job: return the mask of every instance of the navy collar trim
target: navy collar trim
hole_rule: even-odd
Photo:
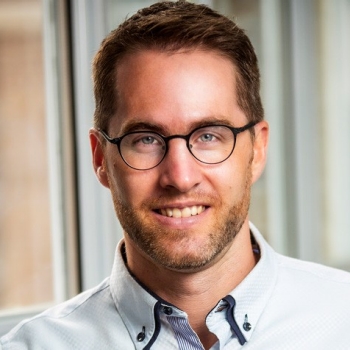
[[[150,340],[143,350],[149,350],[156,340],[160,332],[161,323],[160,322],[160,312],[161,302],[159,301],[155,304],[154,308],[154,312],[155,328],[154,332],[151,339]]]
[[[233,332],[234,332],[237,337],[240,344],[243,345],[247,342],[236,321],[234,317],[234,310],[236,303],[235,299],[230,295],[225,296],[227,297],[221,299],[227,302],[229,306],[228,307],[226,312],[226,316],[227,320],[229,323]]]

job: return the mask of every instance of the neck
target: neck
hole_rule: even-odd
[[[197,334],[201,340],[203,345],[209,347],[216,341],[216,337],[210,332],[206,326],[205,319],[208,314],[220,300],[232,291],[248,274],[252,270],[256,263],[256,259],[252,250],[249,227],[247,222],[235,238],[233,243],[226,249],[216,261],[209,266],[199,271],[190,272],[174,271],[157,265],[139,253],[136,247],[127,238],[125,239],[128,264],[129,268],[136,277],[146,286],[160,297],[187,313],[191,327]]]

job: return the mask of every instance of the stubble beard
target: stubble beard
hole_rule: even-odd
[[[170,240],[186,250],[186,245],[191,243],[192,238],[186,230],[172,229],[165,230],[149,221],[147,217],[147,213],[150,209],[150,200],[140,206],[141,210],[132,208],[118,197],[116,191],[112,189],[112,196],[116,213],[125,233],[133,242],[138,248],[143,255],[149,258],[155,263],[169,269],[181,271],[192,271],[199,270],[214,261],[226,248],[230,246],[234,239],[240,231],[249,211],[251,179],[251,164],[249,164],[246,174],[244,189],[241,198],[227,210],[221,204],[221,213],[217,216],[213,225],[207,228],[203,235],[207,235],[207,239],[205,243],[200,245],[194,254],[181,254],[181,249],[177,249],[180,253],[169,250],[163,239]],[[210,197],[209,199],[211,203],[220,203],[222,199]],[[198,199],[208,198],[208,196],[198,195]],[[152,207],[156,206],[157,200],[152,201]],[[160,202],[167,202],[163,196]],[[168,200],[175,197],[168,196]]]

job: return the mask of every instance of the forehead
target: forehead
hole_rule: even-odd
[[[193,50],[188,50],[172,53],[153,51],[142,51],[124,58],[117,69],[116,76],[118,97],[117,102],[117,115],[111,119],[111,127],[119,132],[126,130],[130,124],[141,122],[158,125],[165,129],[170,129],[174,132],[180,132],[187,131],[190,125],[209,119],[226,119],[233,125],[240,125],[246,120],[237,103],[236,88],[236,68],[230,60],[213,51]]]

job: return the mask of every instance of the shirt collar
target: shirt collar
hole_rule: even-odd
[[[158,300],[144,289],[131,275],[125,265],[121,252],[124,242],[122,239],[118,244],[113,267],[110,280],[111,292],[115,305],[135,345],[135,349],[144,349],[146,345],[150,342],[156,330],[155,310]]]
[[[272,294],[277,280],[278,266],[275,253],[271,247],[266,242],[256,227],[250,222],[250,230],[260,249],[260,259],[252,271],[248,275],[230,294],[234,298],[236,303],[235,308],[235,319],[247,341],[251,338],[258,321],[264,310]],[[244,325],[245,323],[249,323],[249,325]]]
[[[137,350],[147,348],[146,344],[153,343],[155,333],[159,332],[157,321],[156,309],[160,308],[161,303],[160,299],[153,295],[137,282],[132,276],[126,267],[121,252],[124,242],[123,239],[118,245],[110,280],[111,284],[111,292],[116,307],[125,324]],[[271,247],[267,243],[254,225],[250,223],[250,230],[256,241],[259,246],[261,255],[258,263],[248,275],[230,294],[235,299],[234,317],[246,340],[249,341],[252,335],[260,317],[271,295],[277,279],[277,264],[275,254]],[[209,315],[215,312],[217,307],[208,315],[207,322],[211,323]],[[143,332],[142,341],[137,340]]]

